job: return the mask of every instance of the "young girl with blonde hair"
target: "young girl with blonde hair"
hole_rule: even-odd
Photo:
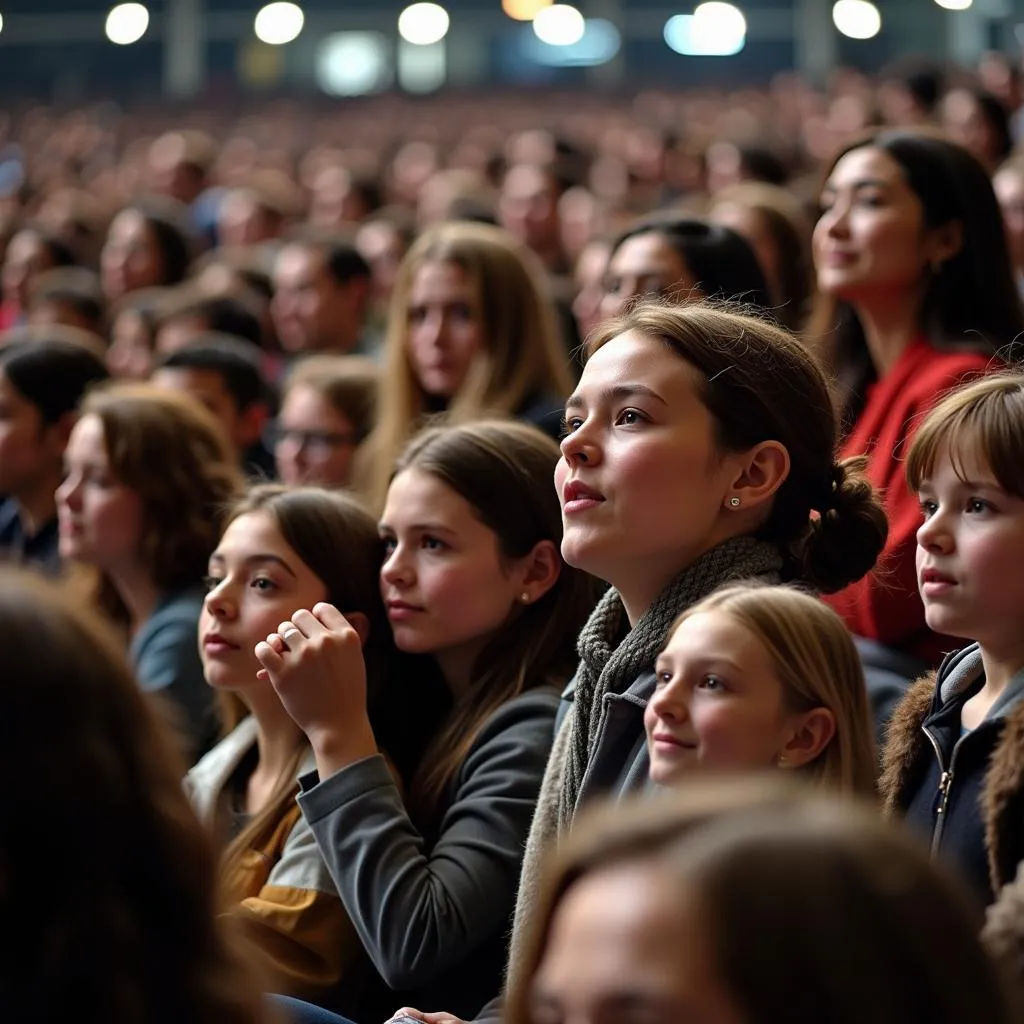
[[[518,895],[509,971],[510,983],[519,975],[520,931],[531,915],[540,865],[581,808],[598,797],[614,797],[647,785],[649,770],[643,715],[656,684],[655,661],[677,616],[725,584],[751,578],[770,583],[793,582],[825,592],[837,590],[870,570],[885,540],[886,524],[882,507],[856,461],[836,462],[837,427],[827,382],[811,354],[793,335],[763,319],[705,303],[673,307],[648,299],[605,326],[590,341],[582,378],[566,406],[566,434],[554,479],[563,515],[562,555],[568,563],[611,583],[578,639],[579,666],[564,701],[527,848]]]
[[[384,366],[376,427],[367,442],[358,480],[376,508],[382,506],[393,464],[403,447],[430,414],[446,412],[450,422],[467,422],[485,415],[508,415],[538,426],[556,438],[561,426],[561,407],[572,386],[554,304],[537,257],[502,230],[487,224],[461,222],[439,224],[423,233],[403,260],[391,301],[384,351]]]
[[[838,616],[815,597],[790,587],[739,584],[719,590],[679,616],[655,665],[657,682],[645,714],[652,781],[669,786],[686,782],[697,772],[743,772],[776,767],[791,770],[829,790],[874,796],[877,764],[872,725],[862,668],[855,644]]]

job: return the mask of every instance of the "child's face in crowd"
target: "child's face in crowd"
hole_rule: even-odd
[[[924,520],[917,534],[917,562],[918,582],[929,628],[937,632],[976,641],[993,653],[1014,654],[1024,648],[1024,565],[1024,500],[1006,493],[977,453],[969,450],[957,451],[955,463],[946,447],[939,452],[930,476],[920,484],[919,494]]]
[[[316,485],[331,488],[345,487],[349,484],[356,445],[355,431],[350,421],[315,388],[298,384],[289,389],[277,420],[277,440],[273,451],[280,480],[289,485]]]
[[[555,469],[555,483],[562,505],[564,532],[561,550],[566,561],[624,589],[638,587],[652,599],[685,564],[726,538],[731,522],[722,511],[738,465],[732,454],[718,454],[712,417],[698,397],[698,372],[658,340],[630,331],[604,344],[586,363],[579,385],[566,406],[567,437],[562,441],[562,457]]]
[[[117,479],[110,465],[102,422],[96,415],[86,415],[74,426],[64,456],[65,480],[56,491],[59,525],[59,549],[62,558],[94,565],[105,572],[115,573],[134,566],[140,553],[144,516],[141,497],[137,492]]]
[[[503,559],[496,534],[481,521],[473,507],[459,494],[432,475],[410,467],[396,476],[389,489],[380,528],[387,547],[381,574],[381,590],[398,648],[406,652],[434,654],[449,684],[467,681],[475,658],[491,635],[506,621],[524,589],[529,564]]]
[[[789,748],[801,725],[801,717],[785,707],[783,687],[776,674],[769,653],[755,635],[732,616],[722,611],[707,611],[683,620],[656,661],[657,687],[644,714],[650,758],[650,778],[661,784],[669,784],[696,770],[739,772],[763,770],[777,765],[781,756],[797,757]]]
[[[483,346],[483,330],[479,315],[476,292],[465,271],[455,264],[443,262],[430,262],[420,267],[413,276],[408,299],[407,351],[412,370],[422,389],[429,395],[443,399],[452,399],[462,387],[476,358]]]
[[[283,538],[272,516],[262,510],[240,515],[230,523],[209,563],[209,590],[199,622],[199,645],[206,679],[211,686],[240,691],[258,684],[256,673],[261,667],[254,654],[255,646],[273,632],[299,608],[310,608],[327,598],[324,584]]]
[[[589,873],[568,890],[554,914],[542,961],[533,980],[529,1015],[533,1024],[651,1024],[656,1021],[702,1024],[744,1024],[744,1018],[720,977],[695,899],[681,892],[652,865],[624,864]]]

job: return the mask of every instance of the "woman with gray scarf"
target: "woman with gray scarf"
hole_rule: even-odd
[[[820,592],[834,592],[870,571],[888,532],[884,512],[870,485],[860,476],[861,461],[835,462],[837,426],[825,378],[804,345],[783,329],[728,307],[704,305],[670,306],[647,300],[608,325],[591,340],[583,376],[566,409],[567,433],[554,479],[564,509],[562,551],[566,561],[612,584],[579,636],[579,671],[566,691],[524,861],[512,939],[509,980],[517,976],[523,926],[534,908],[540,863],[583,806],[598,797],[616,797],[646,785],[648,765],[642,714],[655,685],[654,662],[677,615],[725,583],[741,579],[797,583]],[[452,1016],[404,1009],[400,1013],[443,1024]],[[490,1003],[480,1017],[495,1017],[499,1006]]]

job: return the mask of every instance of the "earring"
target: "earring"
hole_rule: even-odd
[[[787,767],[787,760],[784,755],[777,755],[776,763],[777,767],[782,768]]]
[[[530,603],[530,596],[528,592],[523,592],[520,596],[520,600],[524,605]]]
[[[729,505],[733,508],[737,508],[741,505],[741,500],[738,496],[734,496],[729,499]]]

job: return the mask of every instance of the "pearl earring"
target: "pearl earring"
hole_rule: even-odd
[[[741,500],[738,496],[734,496],[729,499],[729,505],[733,508],[737,508],[741,505]]]
[[[530,596],[527,592],[523,592],[520,596],[520,601],[524,604],[528,604],[530,601]]]

